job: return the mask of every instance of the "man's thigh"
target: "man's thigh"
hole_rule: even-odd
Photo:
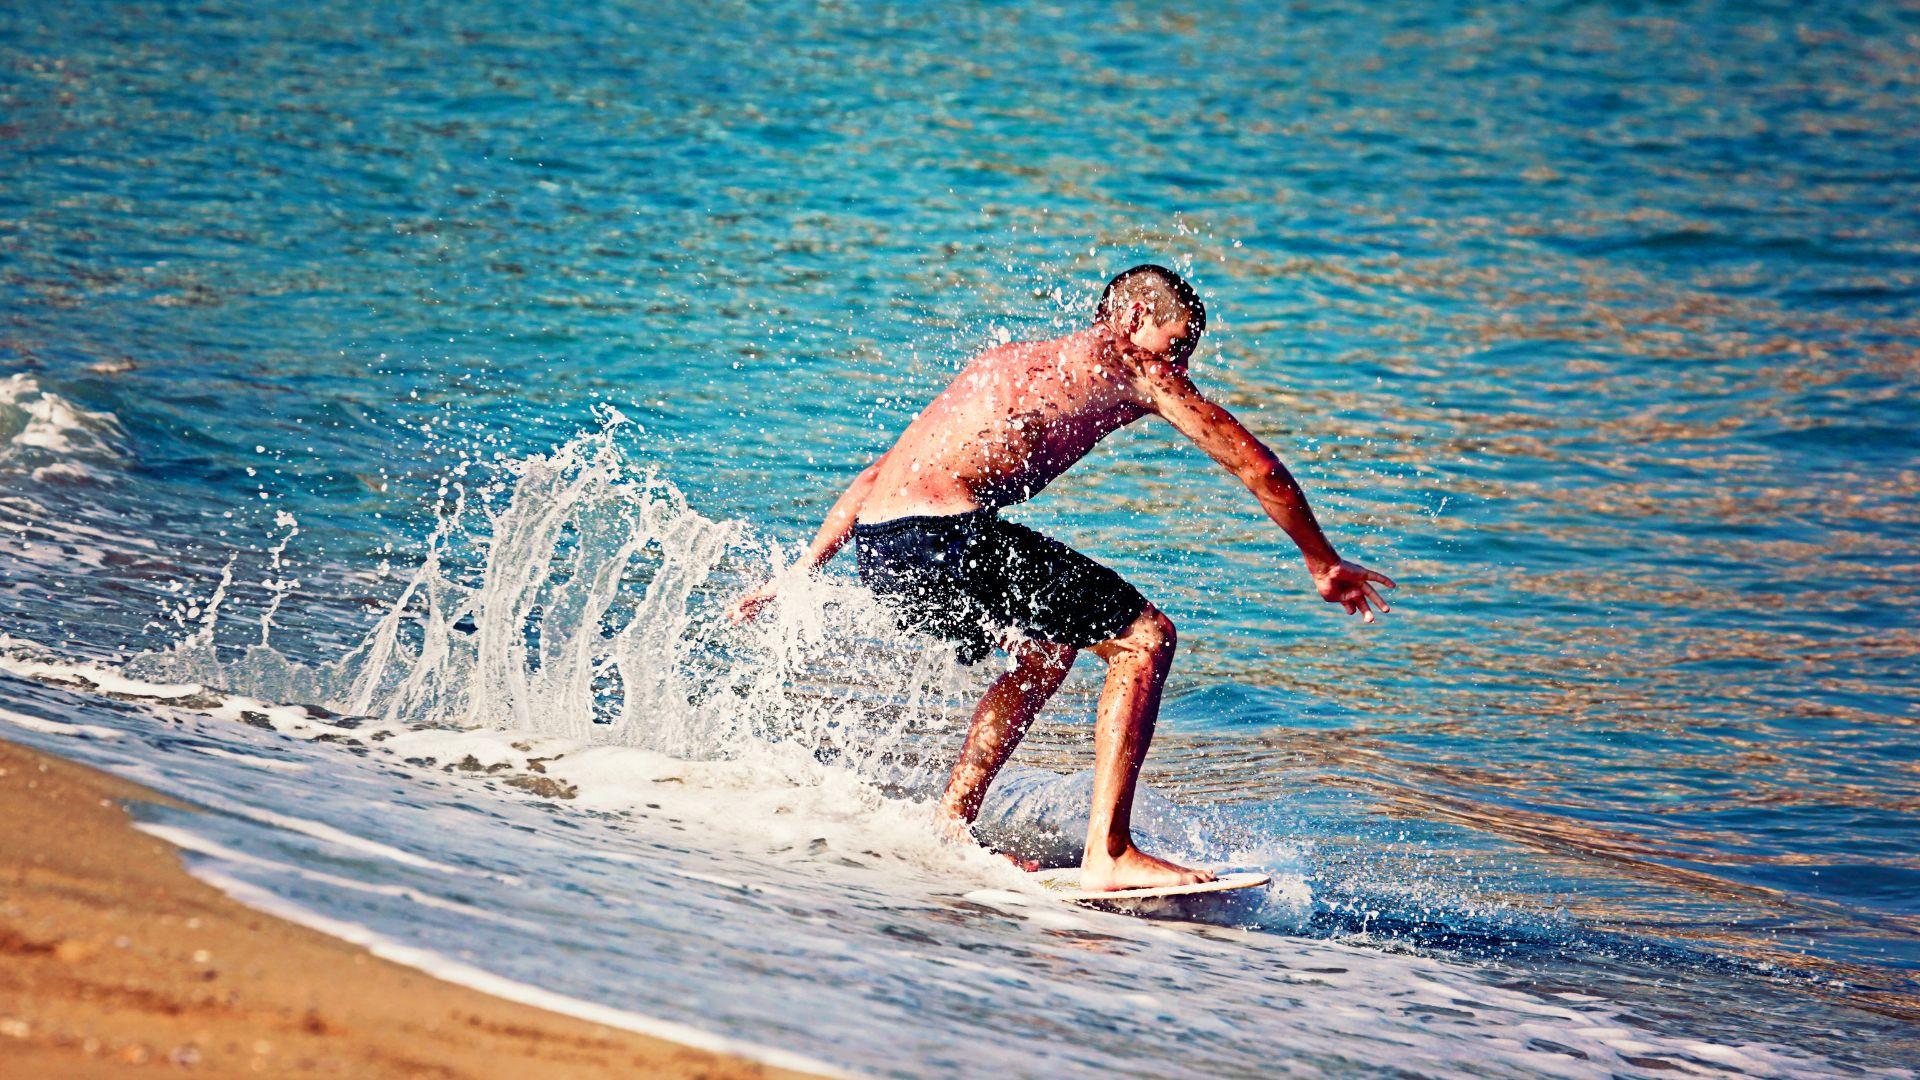
[[[1124,631],[1148,604],[1142,594],[1114,571],[1054,539],[1012,522],[996,522],[966,554],[969,590],[996,620],[1058,645],[1082,648],[1107,640]]]

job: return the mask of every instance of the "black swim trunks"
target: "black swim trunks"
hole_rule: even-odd
[[[993,509],[983,509],[957,515],[905,517],[853,527],[860,580],[896,609],[900,626],[941,636],[958,643],[961,661],[971,665],[986,655],[1007,630],[1016,629],[1039,639],[1079,648],[1110,639],[1128,627],[1147,605],[1144,596],[1115,572],[1059,542],[1023,526],[1000,520]]]

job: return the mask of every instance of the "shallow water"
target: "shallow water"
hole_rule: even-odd
[[[377,15],[325,5],[24,5],[0,15],[0,628],[11,656],[128,670],[351,715],[422,744],[406,751],[311,741],[312,732],[5,681],[9,714],[123,732],[116,739],[13,724],[0,729],[221,809],[161,822],[232,850],[197,860],[295,904],[527,983],[872,1072],[1162,1070],[1186,1053],[1209,1071],[1626,1072],[1898,1066],[1912,1059],[1920,944],[1916,391],[1919,15],[1873,5],[1782,8],[1299,5],[1195,14],[1132,6],[926,11],[859,4],[721,10],[699,21],[604,5],[552,12],[481,3]],[[810,592],[760,635],[729,635],[712,617],[728,593],[809,532],[842,484],[975,347],[1072,327],[1104,275],[1146,257],[1188,270],[1211,305],[1196,374],[1296,467],[1340,547],[1403,582],[1384,626],[1338,620],[1243,493],[1162,425],[1140,424],[1016,515],[1112,562],[1180,623],[1182,657],[1149,771],[1163,842],[1195,857],[1277,871],[1274,893],[1209,930],[1037,906],[994,868],[924,841],[912,801],[938,779],[974,675],[881,640],[852,590]],[[1083,670],[1033,734],[987,818],[1011,842],[1054,855],[1075,826],[1096,670]],[[244,809],[314,820],[464,874],[351,855]],[[545,789],[510,746],[534,737],[572,746]]]

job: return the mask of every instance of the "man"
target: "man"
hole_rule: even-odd
[[[1188,360],[1205,324],[1204,307],[1190,285],[1170,269],[1148,264],[1128,270],[1107,283],[1090,326],[1060,339],[999,345],[974,358],[883,455],[864,470],[832,507],[801,565],[810,570],[823,566],[851,536],[857,542],[859,578],[897,610],[902,626],[950,638],[970,664],[1001,643],[1011,652],[1011,666],[983,695],[939,808],[954,835],[967,835],[988,787],[1044,704],[1060,686],[1080,649],[1090,650],[1109,665],[1097,714],[1095,779],[1081,887],[1097,891],[1212,881],[1213,875],[1143,853],[1132,842],[1129,813],[1176,643],[1173,623],[1117,573],[1049,538],[998,517],[999,508],[1029,499],[1081,458],[1104,436],[1148,414],[1159,415],[1241,480],[1300,549],[1321,597],[1368,621],[1389,609],[1374,585],[1394,586],[1387,577],[1339,558],[1313,517],[1301,488],[1275,455],[1223,408],[1206,400],[1187,376]],[[734,617],[748,620],[775,595],[778,578],[736,602]]]

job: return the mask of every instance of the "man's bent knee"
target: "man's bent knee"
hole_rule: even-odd
[[[1030,638],[1013,649],[1010,655],[1012,662],[1011,670],[1031,677],[1060,678],[1070,669],[1080,650],[1074,647]]]
[[[1113,638],[1094,647],[1095,652],[1110,663],[1118,659],[1137,657],[1163,664],[1169,661],[1177,645],[1177,635],[1173,622],[1150,602],[1127,628]]]

